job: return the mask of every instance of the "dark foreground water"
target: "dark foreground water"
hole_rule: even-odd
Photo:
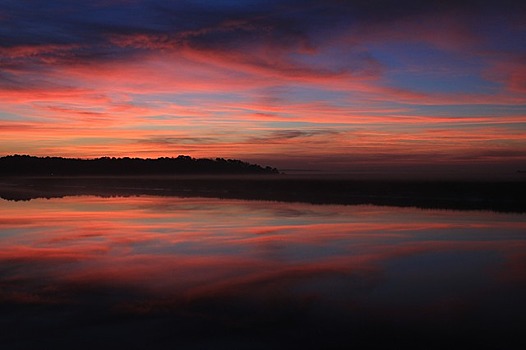
[[[526,328],[526,215],[496,213],[488,211],[457,211],[371,206],[320,205],[224,199],[141,196],[104,198],[92,196],[80,196],[17,202],[0,200],[0,345],[2,349],[76,349],[80,348],[173,349],[378,348],[472,348],[522,349],[525,344],[523,332]]]

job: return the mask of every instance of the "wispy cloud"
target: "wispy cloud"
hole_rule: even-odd
[[[331,159],[355,157],[381,162],[394,155],[416,160],[431,156],[433,149],[448,150],[451,160],[494,148],[505,159],[518,160],[513,150],[525,148],[520,138],[526,128],[525,55],[523,46],[524,26],[519,25],[526,8],[516,2],[470,1],[421,2],[406,0],[397,2],[333,1],[255,1],[239,3],[174,2],[159,0],[112,1],[76,3],[57,1],[5,1],[0,17],[0,114],[1,152],[90,156],[115,155],[169,155],[162,152],[190,152],[195,156],[257,157],[273,160],[288,155]],[[96,134],[109,141],[110,148],[97,141]],[[455,140],[454,148],[444,140]]]

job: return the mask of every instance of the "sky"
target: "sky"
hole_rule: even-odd
[[[315,0],[179,1],[157,0],[104,0],[82,1],[57,0],[0,0],[0,155],[17,154],[90,158],[104,156],[129,157],[175,157],[182,154],[198,158],[234,158],[290,170],[309,170],[329,172],[430,172],[511,174],[526,168],[526,4],[517,1]]]

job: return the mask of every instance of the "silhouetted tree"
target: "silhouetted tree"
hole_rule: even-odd
[[[275,174],[280,172],[276,169],[268,166],[262,167],[256,164],[252,164],[237,160],[219,158],[213,159],[197,159],[184,155],[173,158],[163,157],[155,159],[148,159],[124,157],[125,158],[104,157],[86,160],[70,158],[54,157],[38,157],[26,155],[12,155],[0,158],[0,175],[51,176],[94,175],[160,175],[183,174]]]

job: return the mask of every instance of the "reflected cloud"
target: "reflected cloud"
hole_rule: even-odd
[[[0,235],[0,304],[14,310],[23,305],[41,305],[71,309],[70,319],[75,325],[88,314],[96,319],[118,317],[149,321],[160,317],[168,322],[189,322],[206,333],[211,330],[210,323],[218,322],[220,331],[243,324],[242,331],[251,334],[261,325],[274,335],[282,325],[284,332],[293,332],[298,327],[321,327],[324,333],[341,335],[347,324],[352,324],[364,331],[370,330],[371,325],[395,317],[407,327],[448,327],[458,316],[477,330],[476,310],[483,312],[500,303],[489,296],[524,286],[524,215],[483,212],[458,212],[370,206],[349,206],[259,202],[198,198],[152,197],[147,196],[107,198],[87,196],[25,202],[0,202],[3,214],[0,226],[1,232],[18,231],[13,235]],[[47,317],[63,320],[61,316],[51,313]],[[496,318],[514,312],[510,308]],[[326,321],[330,331],[322,327]]]

